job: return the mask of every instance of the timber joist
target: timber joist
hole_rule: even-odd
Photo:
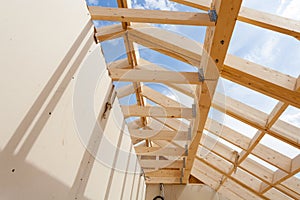
[[[118,0],[118,8],[109,8],[93,6],[89,7],[92,20],[103,20],[116,21],[121,23],[96,28],[95,38],[100,42],[123,37],[128,58],[118,60],[108,64],[108,71],[113,81],[130,83],[117,89],[117,97],[121,99],[135,94],[137,104],[120,106],[124,115],[128,122],[128,130],[145,175],[147,184],[187,184],[191,176],[208,185],[229,199],[300,199],[300,180],[296,175],[300,173],[300,154],[293,156],[288,155],[279,149],[262,143],[262,139],[266,136],[272,136],[294,151],[300,152],[300,128],[281,119],[286,109],[290,106],[300,109],[300,77],[294,77],[275,70],[227,53],[228,48],[236,20],[293,37],[299,40],[300,36],[300,22],[293,19],[289,19],[264,12],[241,6],[241,0],[171,0],[181,4],[202,10],[198,12],[164,11],[160,10],[145,10],[129,8],[126,0]],[[244,103],[215,91],[220,77],[263,94],[279,101],[270,113],[259,110]],[[195,67],[193,72],[182,70],[178,71],[167,69],[139,57],[137,44]],[[205,39],[203,44],[170,31],[150,25],[151,23],[180,25],[203,26],[207,27]],[[258,130],[252,137],[245,135],[244,131],[234,129],[208,116],[211,108],[215,109]],[[167,95],[147,83],[158,83],[194,102],[193,106]],[[210,18],[209,13],[213,13],[215,19]]]

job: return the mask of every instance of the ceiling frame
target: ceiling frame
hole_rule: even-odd
[[[300,181],[294,175],[300,172],[300,155],[291,158],[260,143],[261,139],[267,134],[272,136],[300,150],[300,129],[279,119],[290,104],[300,109],[300,77],[296,78],[232,55],[227,54],[227,50],[236,19],[243,22],[291,36],[299,40],[300,36],[300,22],[244,7],[240,8],[240,0],[232,1],[225,3],[219,0],[172,0],[175,2],[207,11],[211,8],[211,2],[218,14],[218,19],[216,23],[210,21],[207,13],[192,13],[168,11],[127,9],[127,0],[118,0],[118,8],[89,7],[90,13],[93,20],[110,20],[123,22],[119,24],[97,28],[95,36],[99,42],[123,37],[127,53],[127,59],[117,61],[109,64],[108,68],[110,75],[114,81],[128,81],[133,83],[118,89],[118,99],[133,94],[137,96],[137,105],[121,106],[125,117],[139,116],[141,120],[135,120],[128,124],[129,129],[133,142],[140,142],[146,139],[146,146],[139,144],[134,148],[140,159],[140,164],[145,170],[145,175],[151,178],[145,181],[149,184],[154,183],[182,184],[187,183],[191,174],[206,184],[228,197],[234,199],[268,199],[272,194],[272,198],[283,198],[285,194],[289,197],[299,199],[300,194],[297,185]],[[218,93],[213,95],[219,76],[278,100],[278,104],[274,108],[271,113],[265,113],[236,100]],[[213,81],[199,81],[199,74],[194,72],[181,72],[169,71],[145,60],[139,58],[134,42],[204,70],[204,77]],[[150,23],[196,25],[208,26],[204,46],[192,40],[159,28],[154,27],[147,24],[139,24],[131,22]],[[214,120],[207,117],[210,106],[232,117],[257,129],[259,129],[252,139]],[[176,101],[143,84],[143,82],[152,82],[161,83],[186,95],[196,99],[196,119],[191,108],[187,107]],[[203,129],[240,148],[239,152],[207,135],[202,133]],[[275,172],[267,168],[260,163],[249,158],[250,153],[277,168]],[[198,125],[192,127],[193,139],[189,141],[189,125],[175,118],[188,118],[192,123]],[[208,150],[213,143],[217,144],[206,157],[201,157],[200,150]],[[186,147],[177,141],[185,141],[190,142],[189,150],[186,156]],[[168,156],[179,156],[180,158],[168,165]],[[145,104],[147,98],[158,105],[150,106]],[[213,61],[216,65],[220,74],[210,67]],[[149,172],[148,168],[161,169]],[[226,105],[219,100],[226,99]],[[198,121],[200,116],[206,120]],[[203,53],[201,49],[205,49],[208,53]],[[222,133],[218,132],[222,126]]]

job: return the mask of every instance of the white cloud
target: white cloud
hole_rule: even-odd
[[[297,40],[292,37],[275,32],[265,29],[242,24],[237,24],[239,29],[236,30],[232,41],[233,42],[230,47],[230,51],[237,55],[242,57],[253,62],[266,66],[281,72],[287,74],[294,76],[298,76],[300,72],[299,66],[300,62],[298,59],[296,59],[300,52],[300,46]],[[273,13],[274,14],[293,19],[298,20],[300,19],[300,0],[282,0],[277,3],[273,3],[272,8],[264,9],[263,12]],[[254,7],[251,3],[251,7],[255,9],[260,9],[258,2],[256,2]],[[266,1],[260,6],[265,8]]]
[[[293,0],[289,1],[285,0],[281,0],[281,3],[278,9],[277,10],[277,14],[278,14],[284,17],[290,18],[296,20],[300,20],[300,14],[299,16],[300,10],[300,1],[298,0]]]
[[[97,5],[98,4],[98,0],[87,0],[89,6],[90,5]]]
[[[300,128],[300,114],[299,109],[295,109],[297,108],[293,109],[290,109],[286,110],[286,112],[282,115],[281,119],[292,124],[292,125],[296,126]]]
[[[168,0],[146,0],[142,3],[143,2],[138,2],[137,0],[133,0],[132,5],[133,8],[140,9],[163,10],[175,11],[178,10],[175,3],[167,1]]]
[[[257,62],[263,64],[267,66],[272,66],[272,65],[276,60],[278,57],[279,52],[280,54],[280,49],[278,48],[278,44],[280,40],[281,39],[277,36],[279,35],[271,35],[271,37],[269,37],[265,36],[266,41],[262,44],[259,44],[255,46],[253,50],[248,54],[244,56],[244,58],[250,61]]]

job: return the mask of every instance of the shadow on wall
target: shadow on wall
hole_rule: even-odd
[[[90,20],[83,29],[60,64],[43,89],[36,100],[12,135],[8,143],[0,152],[0,199],[6,200],[29,199],[57,199],[61,200],[72,199],[81,199],[85,200],[90,199],[85,196],[85,191],[95,160],[94,156],[87,150],[82,154],[78,155],[78,160],[82,160],[76,172],[69,179],[73,180],[73,184],[69,185],[63,182],[59,178],[50,175],[47,171],[43,171],[26,160],[26,158],[42,132],[54,110],[64,93],[72,78],[82,62],[94,41],[93,34],[90,30],[93,26]],[[102,137],[99,137],[99,131],[95,125],[90,141],[94,146],[96,153],[99,148]],[[107,200],[110,193],[116,192],[111,188],[111,184],[105,186],[100,184],[103,180],[99,177],[99,185],[92,186],[96,188],[103,188],[104,194]],[[124,194],[124,189],[128,184],[126,181],[127,173],[124,173],[124,179],[119,181],[122,186],[122,191]],[[69,169],[62,163],[58,163],[56,167],[59,167],[66,172]],[[112,182],[114,175],[114,168],[110,172],[108,183]],[[140,188],[140,178],[136,184],[136,174],[131,184],[136,185]],[[41,163],[50,158],[44,156],[39,160]],[[78,54],[76,55],[77,50],[79,46],[83,46]],[[119,152],[115,152],[114,156],[116,161]],[[120,131],[119,144],[123,135]],[[56,88],[52,97],[50,95],[55,87]],[[92,140],[97,137],[96,145]],[[75,58],[72,64],[69,64],[74,56]],[[15,153],[17,148],[19,148],[18,153]],[[48,133],[47,137],[53,137]],[[134,192],[132,188],[130,196]],[[102,124],[104,129],[106,124]],[[43,108],[46,101],[47,105]]]
[[[26,157],[46,124],[51,115],[50,111],[54,110],[65,90],[72,79],[72,77],[80,65],[88,50],[94,40],[89,40],[82,49],[80,53],[75,60],[58,87],[57,91],[55,93],[51,98],[45,109],[43,110],[20,149],[18,155],[13,155],[17,147],[21,142],[27,131],[38,114],[41,110],[43,105],[49,96],[51,92],[64,72],[67,68],[71,60],[74,56],[77,50],[92,28],[92,23],[89,21],[84,28],[60,64],[27,113],[21,122],[5,147],[0,153],[0,199],[10,200],[21,199],[65,199],[68,197],[62,195],[71,189],[61,182],[38,169],[25,161]]]

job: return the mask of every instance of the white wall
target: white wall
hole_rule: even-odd
[[[218,195],[214,190],[209,187],[205,185],[197,184],[191,184],[189,185],[164,185],[164,196],[165,200],[195,200],[224,200],[226,199]],[[160,186],[155,184],[151,185],[147,185],[146,194],[146,200],[153,200],[156,196],[160,195]]]
[[[145,185],[139,174],[126,172],[123,170],[140,171],[130,138],[122,133],[123,128],[126,132],[127,127],[122,125],[124,121],[118,101],[114,101],[113,107],[108,118],[96,126],[96,120],[98,116],[104,109],[106,94],[111,83],[99,45],[94,45],[93,34],[93,28],[84,0],[55,0],[43,2],[33,0],[23,1],[12,0],[4,2],[0,9],[0,22],[1,26],[0,37],[0,89],[1,93],[0,114],[0,199],[6,200],[25,199],[128,199],[143,199]],[[81,81],[86,82],[93,81],[92,77],[84,78],[86,69],[92,71],[93,78],[101,77],[92,87],[82,91]],[[81,104],[76,104],[78,97],[93,94],[94,102],[89,99]],[[87,107],[93,102],[94,112],[92,116]],[[133,154],[125,153],[131,150]],[[102,132],[99,128],[105,128]],[[112,146],[117,147],[108,150]]]

